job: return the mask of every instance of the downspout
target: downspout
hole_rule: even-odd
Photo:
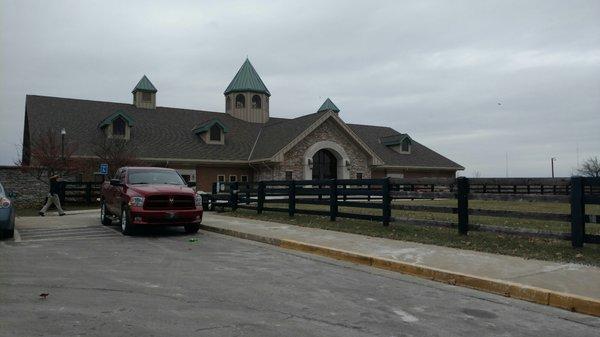
[[[251,150],[249,155],[247,159],[248,161],[249,166],[256,172],[258,170],[251,164],[250,160],[252,156],[254,150],[256,146],[262,132],[263,128],[264,127],[261,127],[254,143]]]

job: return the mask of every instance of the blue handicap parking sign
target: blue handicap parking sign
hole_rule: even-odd
[[[104,163],[102,164],[100,164],[99,171],[100,174],[107,175],[108,173],[108,164]]]

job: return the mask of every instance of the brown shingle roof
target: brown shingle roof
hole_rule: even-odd
[[[136,121],[132,129],[131,144],[136,148],[139,158],[161,158],[203,160],[209,161],[216,160],[245,162],[249,160],[270,158],[321,117],[325,112],[314,113],[291,119],[271,117],[267,123],[263,124],[246,122],[224,113],[218,112],[160,107],[153,109],[137,108],[131,104],[28,95],[26,99],[26,111],[31,137],[50,129],[60,130],[65,127],[68,140],[77,142],[78,148],[76,155],[93,155],[93,143],[101,140],[104,134],[98,127],[98,123],[119,110],[125,113]],[[457,164],[413,140],[412,150],[411,154],[399,154],[380,143],[379,138],[400,133],[387,127],[348,124],[350,128],[388,165],[397,166],[461,167]],[[228,129],[224,145],[205,144],[200,137],[192,132],[193,127],[209,121],[217,117]]]

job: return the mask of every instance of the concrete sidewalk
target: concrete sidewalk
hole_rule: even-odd
[[[535,302],[600,316],[600,268],[568,263],[558,263],[471,251],[452,248],[345,233],[249,219],[225,216],[207,212],[204,216],[203,229],[269,243],[288,248],[312,252],[323,255],[392,270],[458,285],[469,287]]]

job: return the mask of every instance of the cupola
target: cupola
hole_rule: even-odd
[[[269,118],[269,98],[271,94],[248,59],[247,58],[225,91],[226,113],[232,116],[249,122],[262,123],[266,123]]]
[[[133,103],[137,108],[156,109],[156,96],[157,90],[147,77],[144,75],[132,91],[133,97]]]
[[[336,113],[339,113],[340,110],[338,108],[330,99],[331,98],[327,98],[321,106],[317,111],[318,112],[328,111],[332,111]]]

